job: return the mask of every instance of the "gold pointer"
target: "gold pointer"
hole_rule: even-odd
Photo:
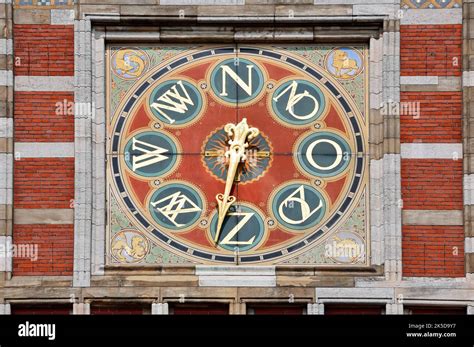
[[[245,152],[249,145],[248,142],[259,135],[259,130],[256,128],[249,128],[246,118],[242,118],[244,119],[238,124],[229,123],[225,125],[224,130],[230,138],[228,143],[230,146],[224,155],[228,159],[229,166],[224,193],[215,195],[218,205],[218,220],[214,242],[217,244],[224,219],[231,205],[236,201],[236,197],[231,195],[230,194],[238,167],[239,164],[247,159]]]

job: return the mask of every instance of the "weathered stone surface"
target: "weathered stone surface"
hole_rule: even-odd
[[[356,299],[367,298],[385,300],[391,300],[394,296],[394,290],[391,288],[371,288],[370,290],[365,288],[316,288],[316,296],[318,300],[330,299],[335,298]]]
[[[14,218],[15,224],[72,224],[74,220],[74,209],[18,209],[18,208],[14,210]]]
[[[197,6],[165,6],[161,7],[155,6],[138,6],[137,4],[131,5],[129,1],[129,4],[120,6],[120,15],[137,16],[141,16],[145,15],[152,16],[174,17],[178,18],[182,17],[184,20],[184,18],[197,15]]]
[[[69,10],[70,9],[52,9],[51,12],[51,24],[54,25],[70,25],[74,24],[74,21],[75,13],[73,9]]]
[[[162,288],[161,293],[161,298],[174,298],[178,299],[182,298],[185,300],[191,298],[200,298],[204,302],[210,298],[218,299],[221,298],[236,298],[243,288],[230,288],[230,287],[215,289],[217,288],[195,287],[175,287],[173,288]],[[251,288],[255,291],[258,290],[255,288]]]
[[[328,277],[312,276],[277,276],[277,283],[276,281],[278,287],[354,287],[354,277],[334,277],[326,276]]]
[[[314,299],[314,288],[290,287],[277,287],[275,288],[239,288],[238,293],[240,298],[264,298],[283,299],[287,299],[291,297],[295,299],[301,298]]]
[[[402,221],[403,225],[463,225],[463,212],[456,210],[402,210]]]
[[[402,158],[413,159],[451,159],[456,160],[462,158],[463,152],[462,144],[450,143],[402,143],[401,146],[401,154]]]
[[[121,285],[125,287],[129,286],[146,287],[158,287],[156,286],[165,287],[188,286],[192,287],[198,285],[198,277],[189,275],[170,276],[148,276],[144,275],[142,276],[123,276],[120,280]]]
[[[202,17],[213,16],[218,16],[218,17],[231,15],[232,16],[229,20],[233,17],[241,17],[256,16],[263,17],[274,16],[275,10],[274,6],[268,5],[254,5],[252,6],[201,6],[197,7],[197,15]]]
[[[15,142],[15,156],[23,158],[53,158],[51,157],[61,158],[74,157],[74,143],[64,142],[66,143],[54,142],[50,143],[46,142],[41,143],[23,142]]]
[[[428,84],[429,83],[422,84],[418,84],[414,83],[410,84],[404,84],[403,77],[401,83],[401,91],[419,91],[423,92],[438,91],[442,92],[445,91],[458,91],[462,90],[462,82],[460,77],[442,76],[436,76],[436,83]],[[432,78],[435,76],[431,76]]]
[[[275,15],[280,17],[303,16],[341,16],[352,15],[352,6],[348,5],[329,6],[325,5],[299,6],[281,5],[275,7]]]
[[[238,5],[243,5],[245,4],[245,0],[160,0],[160,5],[179,5],[177,6],[186,5],[211,5],[215,6]]]
[[[469,273],[474,273],[474,253],[469,253],[465,255],[466,261],[466,272]]]
[[[79,5],[79,13],[82,14],[91,14],[96,13],[109,14],[120,14],[120,5],[114,5],[94,4],[86,5],[81,1]],[[126,4],[130,4],[129,0]]]
[[[432,25],[455,24],[462,24],[462,9],[438,9],[434,11],[430,9],[409,9],[403,11],[400,21],[401,25]]]
[[[286,4],[291,5],[306,5],[313,4],[314,0],[245,0],[245,4],[248,5],[256,4],[257,5],[271,5],[273,4],[278,5],[282,5]]]
[[[80,0],[80,4],[102,5],[126,5],[130,4],[130,0]],[[132,2],[136,5],[157,5],[159,4],[159,0],[135,0]]]
[[[73,314],[76,315],[89,315],[90,313],[90,304],[88,303],[77,303],[73,304]]]
[[[74,78],[67,76],[53,76],[55,77],[47,76],[15,76],[15,91],[58,91],[56,92],[73,91],[74,89]]]
[[[15,24],[50,24],[50,11],[41,10],[37,9],[23,9],[17,8],[14,12],[13,21],[14,19]]]
[[[165,315],[169,314],[169,310],[168,303],[153,303],[152,306],[151,314],[154,315]]]
[[[474,253],[474,237],[466,237],[465,242],[465,253]]]

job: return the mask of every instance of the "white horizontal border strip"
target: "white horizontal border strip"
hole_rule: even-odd
[[[469,237],[465,239],[465,253],[474,253],[474,237]]]
[[[463,210],[402,210],[402,221],[403,225],[435,225],[442,226],[459,225],[463,225]]]
[[[12,271],[12,237],[10,236],[0,236],[0,271]]]
[[[4,205],[8,205],[12,204],[13,198],[13,155],[10,153],[0,153],[0,204]]]
[[[276,276],[231,276],[199,276],[199,286],[204,287],[276,287]]]
[[[462,24],[462,8],[456,8],[454,9],[409,9],[401,11],[401,25],[425,25]]]
[[[234,275],[243,276],[276,276],[275,266],[263,266],[259,267],[251,266],[216,266],[196,265],[196,275],[203,276],[230,276],[228,275],[236,276]]]
[[[14,223],[17,225],[42,224],[74,224],[74,209],[23,209],[15,208],[14,211]]]
[[[0,55],[11,55],[12,53],[12,48],[13,44],[12,43],[12,39],[0,39]]]
[[[314,0],[314,5],[361,5],[376,4],[374,5],[381,4],[394,4],[394,0]]]
[[[474,174],[465,174],[463,179],[464,201],[464,205],[473,205],[474,203]]]
[[[245,4],[245,0],[160,0],[160,5],[243,5]]]
[[[74,91],[74,76],[15,76],[15,91],[49,91],[70,92]]]
[[[70,157],[74,157],[74,142],[41,143],[39,142],[15,142],[15,160],[21,160],[21,158],[53,158]]]
[[[0,138],[9,138],[13,137],[13,118],[0,118]]]
[[[13,84],[13,71],[7,70],[0,70],[0,85],[3,86],[12,86]]]
[[[474,71],[463,71],[462,82],[463,87],[470,87],[474,86]]]
[[[52,9],[51,12],[51,24],[54,25],[73,25],[74,23],[75,10],[63,9]]]
[[[400,84],[403,85],[438,85],[439,81],[438,76],[401,76],[400,79]]]
[[[405,159],[450,159],[455,160],[463,158],[463,147],[461,143],[402,143],[401,146],[401,157]]]
[[[196,268],[196,274],[199,278],[199,286],[206,287],[276,287],[276,274],[274,266],[264,266],[260,267],[248,266],[202,266],[198,265]]]
[[[347,299],[351,298],[358,299],[392,299],[394,296],[394,288],[371,288],[369,291],[365,288],[316,288],[316,296],[318,301],[326,299]]]

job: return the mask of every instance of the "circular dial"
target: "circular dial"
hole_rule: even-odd
[[[109,124],[109,167],[112,181],[122,206],[127,210],[140,231],[164,247],[194,262],[236,263],[236,255],[240,263],[274,263],[298,254],[328,238],[354,207],[365,187],[366,165],[366,124],[359,108],[339,81],[353,78],[363,70],[362,53],[351,49],[352,55],[360,54],[359,70],[339,68],[335,61],[338,50],[330,56],[332,73],[287,50],[259,47],[215,47],[188,50],[148,70],[142,66],[142,76],[122,99]],[[225,127],[230,124],[237,125],[244,120],[259,133],[245,140],[245,158],[240,160],[234,175],[230,168],[229,147],[232,139]],[[235,199],[226,212],[220,227],[216,196],[223,193],[229,174],[233,181],[230,193]],[[149,60],[144,51],[128,50],[129,55]]]

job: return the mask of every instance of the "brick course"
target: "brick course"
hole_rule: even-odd
[[[49,25],[14,25],[14,47],[15,61],[14,74],[18,76],[22,75],[33,76],[74,76],[74,31],[73,26]]]
[[[400,102],[420,103],[420,112],[419,117],[405,114],[400,115],[400,141],[403,143],[419,142],[434,143],[458,143],[462,142],[462,92],[400,92]]]
[[[400,28],[400,67],[402,76],[461,76],[462,62],[461,56],[462,52],[462,25],[402,25]]]
[[[463,207],[463,196],[462,183],[463,185],[462,159],[457,160],[443,159],[402,159],[401,164],[401,181],[403,208],[410,210],[461,210]]]
[[[464,277],[464,231],[463,226],[403,226],[402,246],[403,268],[403,276],[408,277],[426,276],[453,277]]]
[[[28,258],[16,257],[13,262],[13,275],[21,275],[25,276],[30,275],[42,276],[53,275],[72,275],[73,265],[73,251],[74,247],[73,242],[73,225],[14,225],[14,235],[13,240],[14,244],[18,244],[38,245],[38,258],[35,262]]]
[[[14,208],[71,208],[71,201],[74,197],[74,158],[23,158],[20,160],[16,160],[14,164]]]
[[[51,92],[47,93],[25,92],[15,92],[15,110],[14,114],[15,134],[15,140],[18,142],[74,142],[74,115],[64,114],[58,114],[57,109],[57,103],[64,104],[64,100],[68,103],[74,101],[74,93],[69,93]],[[60,112],[65,107],[61,106]]]

